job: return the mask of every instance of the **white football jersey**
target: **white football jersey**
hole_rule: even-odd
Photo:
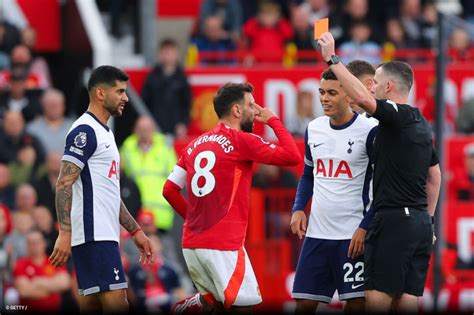
[[[93,241],[114,241],[119,242],[120,230],[119,215],[121,199],[120,195],[119,170],[120,158],[113,133],[108,126],[104,125],[91,112],[86,112],[74,122],[67,135],[64,153],[62,160],[74,163],[81,169],[80,175],[73,185],[72,207],[71,214],[72,236],[72,246],[74,246]]]
[[[343,126],[331,126],[329,116],[318,117],[308,124],[308,140],[306,144],[311,152],[311,157],[305,157],[305,164],[314,167],[313,172],[314,180],[311,210],[308,228],[306,236],[314,238],[338,240],[343,239],[350,239],[362,220],[364,213],[368,208],[370,201],[370,190],[372,175],[372,166],[369,159],[369,153],[372,149],[377,123],[355,113],[353,120]]]

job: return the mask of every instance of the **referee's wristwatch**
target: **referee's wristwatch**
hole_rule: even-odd
[[[341,61],[340,60],[339,56],[335,55],[332,55],[330,59],[327,61],[327,65],[329,66],[337,64]]]

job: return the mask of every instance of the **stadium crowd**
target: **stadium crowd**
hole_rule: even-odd
[[[54,200],[56,180],[59,174],[64,139],[74,120],[66,114],[77,111],[68,107],[64,94],[54,86],[47,61],[33,49],[37,33],[20,14],[0,9],[4,16],[0,23],[0,283],[4,303],[32,305],[30,309],[75,310],[77,292],[72,264],[57,270],[48,262],[58,231]],[[389,1],[347,0],[242,1],[236,0],[203,0],[189,49],[197,49],[200,57],[194,64],[205,66],[221,64],[251,66],[272,63],[282,64],[290,58],[295,62],[315,62],[312,26],[313,20],[330,17],[330,32],[336,37],[339,53],[344,63],[354,59],[364,59],[374,64],[393,59],[397,52],[408,52],[412,49],[433,49],[436,44],[437,10],[434,1],[410,0]],[[123,143],[120,149],[122,162],[120,172],[122,199],[151,240],[158,259],[155,265],[145,268],[138,264],[137,253],[127,234],[123,232],[121,244],[123,261],[130,283],[128,291],[130,302],[138,310],[167,311],[174,301],[179,301],[189,293],[183,282],[184,273],[170,232],[174,221],[174,212],[161,195],[162,186],[176,162],[176,154],[166,134],[178,139],[189,137],[188,127],[192,96],[175,39],[166,39],[158,48],[157,63],[147,78],[141,96],[157,123],[146,117],[138,118],[133,133]],[[470,0],[461,1],[464,24],[450,27],[450,62],[474,61],[474,6]],[[451,134],[474,134],[474,99],[448,107],[445,119]],[[465,147],[465,164],[456,171],[460,179],[455,196],[460,200],[474,200],[474,142]],[[268,186],[296,187],[295,175],[276,168],[261,166],[253,182],[264,189]],[[307,107],[313,94],[299,92],[297,104],[299,119],[287,126],[295,137],[301,137],[308,122],[315,117]],[[432,92],[423,105],[423,115],[433,122],[434,96]],[[415,62],[423,62],[420,56],[407,53],[399,59]]]

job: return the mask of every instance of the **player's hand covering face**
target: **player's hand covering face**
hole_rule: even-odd
[[[256,120],[262,123],[267,124],[271,117],[276,117],[276,114],[266,107],[262,107],[259,105],[255,103],[254,102],[255,114],[255,120]]]

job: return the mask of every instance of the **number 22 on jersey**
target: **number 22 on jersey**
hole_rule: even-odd
[[[215,187],[215,178],[211,171],[215,165],[216,161],[216,155],[211,151],[207,150],[199,153],[196,157],[194,161],[194,167],[195,173],[191,180],[191,189],[193,194],[197,197],[203,197],[207,195],[212,192]],[[201,166],[203,160],[206,160],[205,165]],[[202,185],[202,180],[200,181],[200,178],[204,178],[204,182]],[[199,182],[201,182],[201,186],[200,187]]]

